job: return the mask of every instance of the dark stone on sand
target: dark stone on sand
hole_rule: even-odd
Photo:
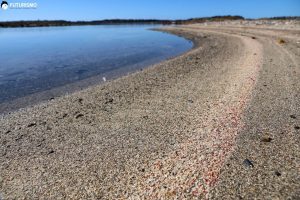
[[[55,153],[54,152],[54,150],[52,148],[50,151],[49,149],[48,155],[51,154]]]
[[[243,161],[243,165],[247,168],[253,168],[254,166],[252,162],[248,159],[246,159]]]
[[[279,171],[275,171],[275,175],[277,176],[281,176],[281,173]]]
[[[11,132],[12,131],[8,130],[4,133],[7,134]]]
[[[189,103],[194,103],[194,101],[192,100],[188,100]]]
[[[271,142],[273,139],[269,137],[264,137],[260,140],[263,142]]]
[[[290,118],[295,119],[296,119],[296,116],[294,115],[290,115]]]
[[[300,128],[299,126],[298,126],[293,127],[297,130],[299,130]]]
[[[82,103],[83,99],[81,98],[79,98],[78,101],[80,103]]]
[[[105,104],[112,103],[113,103],[114,99],[113,101],[113,98],[110,98],[106,100]]]
[[[80,118],[84,116],[83,114],[78,114],[74,117],[77,119]]]
[[[34,122],[32,123],[31,123],[26,127],[32,127],[36,126],[36,123]]]
[[[253,37],[250,38],[255,39],[257,38],[253,36]]]

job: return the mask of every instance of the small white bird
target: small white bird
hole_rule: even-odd
[[[106,82],[106,77],[103,77],[103,81]]]

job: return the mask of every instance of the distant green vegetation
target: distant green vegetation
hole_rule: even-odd
[[[213,22],[217,22],[231,20],[244,20],[244,17],[240,16],[234,16],[228,15],[226,16],[217,16],[209,17],[197,18],[193,18],[185,20],[176,20],[175,24],[187,24],[198,23]]]
[[[125,24],[171,24],[172,22],[168,20],[140,20],[130,19],[126,20],[120,19],[113,19],[115,20],[111,20],[91,21],[80,21],[72,22],[74,21],[55,20],[47,21],[49,20],[27,21],[16,21],[4,22],[0,22],[0,27],[36,27],[57,26],[66,26],[87,25],[104,25]]]
[[[259,18],[262,20],[300,20],[300,16],[281,16],[277,17],[265,18]]]
[[[230,20],[244,20],[244,17],[240,16],[234,16],[228,15],[226,16],[218,16],[198,18],[194,18],[183,20],[166,20],[144,19],[115,19],[107,20],[85,21],[75,21],[55,20],[51,20],[23,21],[16,21],[4,22],[0,22],[0,28],[17,27],[35,27],[58,26],[65,26],[88,25],[107,25],[130,24],[161,24],[165,25],[176,24],[188,24],[197,23],[214,22],[218,22]],[[273,20],[300,20],[300,17],[274,17],[272,18],[260,18],[266,20],[270,19]]]

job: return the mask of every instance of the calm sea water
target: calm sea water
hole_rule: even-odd
[[[185,39],[169,34],[149,30],[150,26],[110,26],[83,26],[61,27],[25,28],[16,28],[0,29],[0,103],[7,102],[17,98],[62,86],[95,76],[103,76],[110,77],[110,74],[118,72],[121,74],[129,71],[133,71],[149,65],[183,53],[191,48],[193,44]]]

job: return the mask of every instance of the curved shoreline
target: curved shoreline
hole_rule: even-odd
[[[80,80],[66,84],[66,85],[59,86],[49,89],[31,94],[4,102],[0,102],[0,115],[3,115],[17,111],[20,109],[22,109],[33,106],[40,103],[45,103],[50,100],[66,95],[69,95],[75,92],[78,92],[92,86],[95,86],[104,83],[103,78],[104,76],[107,80],[111,81],[130,74],[140,71],[144,70],[144,69],[160,63],[174,58],[182,55],[188,52],[194,48],[194,43],[186,38],[165,32],[163,33],[169,34],[175,36],[184,40],[188,43],[192,43],[192,47],[181,53],[170,56],[163,59],[157,58],[153,58],[152,60],[142,61],[138,63],[123,67],[107,72],[103,73]],[[154,29],[152,30],[150,29],[149,31],[154,31]]]
[[[265,125],[264,130],[271,125],[264,116],[270,111],[274,116],[273,122],[287,104],[281,104],[281,99],[271,103],[268,98],[273,99],[279,91],[284,99],[287,95],[297,95],[299,81],[296,75],[300,72],[297,63],[300,57],[290,54],[295,61],[293,71],[287,65],[288,59],[270,65],[269,59],[274,52],[274,41],[250,29],[248,34],[228,28],[214,28],[191,25],[187,26],[170,27],[164,30],[191,36],[199,46],[181,56],[162,62],[144,70],[64,97],[2,117],[0,124],[2,128],[0,138],[2,145],[0,151],[0,196],[7,198],[65,198],[86,199],[90,198],[119,199],[141,198],[150,199],[187,199],[208,198],[213,199],[246,197],[287,197],[295,193],[296,184],[287,189],[285,193],[279,191],[284,185],[279,181],[293,182],[292,177],[300,175],[295,172],[297,168],[292,164],[290,170],[281,171],[286,180],[274,180],[271,176],[262,188],[255,184],[265,180],[259,178],[265,162],[272,162],[273,155],[255,157],[251,152],[256,149],[257,142],[248,132],[252,128],[259,127],[260,123]],[[297,158],[296,131],[284,139],[291,149],[281,148],[276,134],[272,133],[272,138],[277,138],[269,146],[278,149],[270,154],[282,151]],[[297,112],[299,101],[293,96],[289,103],[291,111]],[[255,163],[252,170],[243,167],[243,161],[246,157]],[[281,90],[280,86],[289,87],[295,83],[295,92]],[[281,46],[273,59],[281,59]],[[280,72],[284,78],[273,80],[274,76]],[[279,81],[266,91],[261,88]],[[278,122],[279,133],[282,124],[286,124],[285,120]],[[279,189],[274,191],[269,188],[270,184]],[[261,97],[265,98],[267,104],[262,103]],[[247,184],[247,180],[252,180],[253,184]],[[268,189],[262,193],[254,191]]]

